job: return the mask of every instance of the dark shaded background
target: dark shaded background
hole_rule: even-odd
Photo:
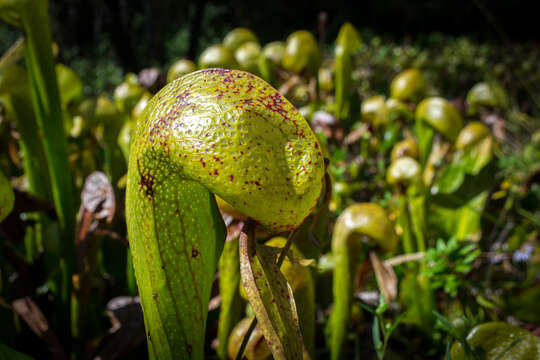
[[[258,36],[262,44],[277,40],[285,40],[288,34],[296,30],[306,29],[321,37],[319,22],[321,12],[326,14],[325,43],[331,46],[341,25],[347,21],[352,22],[366,40],[373,34],[397,43],[413,41],[419,45],[431,35],[466,36],[471,40],[505,46],[511,44],[526,42],[536,47],[540,38],[534,0],[458,0],[454,1],[402,0],[362,0],[358,1],[336,0],[263,1],[243,0],[222,1],[212,0],[189,1],[165,0],[49,0],[53,35],[60,48],[59,61],[66,63],[84,77],[86,93],[107,88],[120,81],[126,72],[136,72],[146,67],[155,66],[165,69],[175,60],[181,57],[195,59],[204,48],[220,41],[229,30],[239,26],[251,28]],[[21,30],[11,28],[2,23],[0,27],[0,55],[21,35]]]
[[[192,58],[210,43],[218,41],[229,30],[238,26],[247,26],[257,33],[262,43],[284,38],[294,30],[305,29],[317,32],[318,14],[323,11],[328,14],[327,37],[333,39],[341,25],[346,21],[351,21],[358,29],[369,28],[375,32],[388,35],[399,41],[404,36],[436,32],[452,35],[467,35],[481,41],[503,41],[505,36],[514,41],[538,40],[538,12],[534,10],[534,2],[521,0],[471,0],[444,1],[400,0],[364,0],[357,1],[335,0],[268,1],[238,0],[229,1],[125,0],[51,0],[51,10],[55,38],[61,46],[73,48],[76,56],[94,56],[98,44],[107,40],[125,70],[136,70],[145,66],[165,63],[172,56],[188,56]],[[178,42],[184,40],[184,47],[174,44],[175,35]]]

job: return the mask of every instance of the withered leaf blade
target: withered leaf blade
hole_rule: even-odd
[[[239,243],[241,279],[248,299],[252,307],[267,343],[275,359],[303,359],[303,343],[292,290],[276,264],[276,254],[275,249],[262,245],[257,244],[253,235],[254,231],[253,226],[248,225],[241,234]],[[250,232],[250,236],[245,232]]]
[[[46,342],[51,353],[53,359],[58,360],[67,360],[68,358],[56,335],[50,328],[47,320],[39,308],[30,297],[25,297],[13,301],[12,305],[13,309],[26,323],[35,334]]]
[[[103,172],[97,171],[89,175],[86,180],[81,195],[81,206],[86,210],[92,213],[95,219],[105,219],[109,223],[111,222],[114,216],[116,203],[113,188],[106,175]]]
[[[392,267],[381,261],[375,252],[371,251],[369,255],[371,262],[376,278],[377,283],[380,290],[381,291],[386,302],[389,303],[395,300],[397,295],[397,277]]]
[[[139,297],[120,296],[112,299],[106,305],[106,312],[111,322],[111,326],[101,343],[101,350],[96,358],[107,359],[117,359],[126,356],[145,341],[145,335],[143,315]]]

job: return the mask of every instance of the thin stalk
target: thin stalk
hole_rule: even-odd
[[[409,216],[410,216],[405,196],[401,195],[398,195],[399,207],[400,214],[398,220],[403,232],[402,236],[403,242],[403,248],[406,254],[410,254],[415,252],[412,236],[410,223]]]
[[[243,355],[248,342],[251,335],[255,328],[257,324],[257,319],[258,318],[254,317],[246,333],[243,338],[242,342],[235,358],[235,360],[242,360]]]
[[[127,288],[129,295],[135,296],[137,291],[137,288],[135,275],[133,265],[133,260],[131,252],[130,253],[129,248],[127,252],[126,271],[126,276]]]
[[[76,212],[71,174],[68,158],[68,151],[60,104],[60,99],[54,65],[50,27],[47,11],[47,2],[23,1],[19,8],[23,27],[25,31],[25,58],[28,71],[33,105],[50,176],[51,181],[53,198],[58,217],[62,237],[61,246],[60,266],[62,277],[62,287],[60,291],[60,301],[64,309],[62,316],[63,324],[70,324],[71,279],[74,268],[74,256],[75,220]]]
[[[21,148],[23,156],[23,164],[24,172],[28,181],[29,189],[30,194],[45,200],[51,201],[50,180],[46,165],[47,163],[39,135],[36,131],[37,125],[30,100],[29,96],[14,95],[11,96],[11,100],[16,116],[17,126],[20,136],[19,144]],[[25,245],[27,253],[27,261],[32,262],[38,251],[43,245],[43,236],[42,228],[50,221],[45,214],[40,213],[35,216],[36,223],[32,226],[27,227],[25,238]],[[57,284],[58,289],[62,284]]]

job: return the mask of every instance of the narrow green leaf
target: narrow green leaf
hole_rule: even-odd
[[[335,79],[336,96],[335,105],[335,113],[337,117],[343,119],[347,117],[349,113],[350,103],[350,98],[352,94],[352,79],[351,74],[353,70],[353,54],[359,50],[361,46],[361,41],[360,36],[352,24],[346,22],[340,29],[336,42],[335,51],[335,64],[336,62]]]
[[[12,210],[14,202],[14,194],[10,184],[8,180],[0,169],[0,222],[2,222],[9,214]]]
[[[17,351],[3,344],[0,344],[0,360],[31,360],[34,359],[30,356]]]
[[[240,279],[240,268],[238,254],[239,239],[235,238],[226,242],[219,262],[219,289],[221,300],[220,311],[218,323],[218,345],[217,352],[220,359],[228,359],[228,339],[232,329],[242,319],[242,302],[238,290]]]
[[[357,304],[363,309],[375,315],[376,314],[374,310],[372,308],[358,300],[356,303]]]
[[[401,322],[406,314],[405,312],[402,312],[394,321],[390,327],[387,332],[387,336],[390,337],[393,332]]]
[[[463,261],[466,264],[468,264],[472,262],[481,254],[481,250],[477,250],[467,256]]]
[[[435,132],[432,128],[425,124],[425,122],[416,117],[414,129],[418,140],[419,152],[419,160],[423,168],[426,164],[427,160],[431,151],[434,136]]]
[[[435,316],[445,331],[446,331],[454,337],[453,328],[447,318],[442,315],[436,311],[434,309],[432,312]]]
[[[60,314],[62,323],[69,323],[71,299],[71,285],[74,268],[74,258],[75,218],[77,211],[75,203],[71,173],[68,156],[67,140],[65,134],[59,95],[55,71],[47,1],[37,1],[20,0],[0,2],[1,14],[6,8],[11,15],[7,19],[23,27],[25,34],[25,63],[27,68],[33,107],[38,126],[34,131],[39,135],[44,152],[51,183],[52,196],[57,214],[62,237],[60,263],[62,285],[58,297],[62,310]],[[61,337],[68,340],[70,336],[69,327],[63,327]]]
[[[22,151],[23,165],[26,176],[28,180],[30,193],[42,199],[48,200],[52,200],[50,185],[50,179],[47,167],[47,162],[39,134],[36,130],[38,126],[32,106],[27,75],[25,71],[17,65],[13,64],[9,64],[0,68],[0,98],[4,105],[7,105],[6,116],[16,121],[18,131],[20,135],[19,144]]]
[[[478,246],[475,244],[471,244],[464,247],[459,250],[459,255],[465,256],[468,253],[476,248]]]
[[[373,320],[372,329],[372,337],[375,350],[379,359],[382,359],[382,352],[383,344],[380,338],[380,329],[379,327],[380,325],[378,316],[375,316]]]
[[[426,236],[427,232],[426,207],[426,197],[422,195],[418,195],[414,196],[409,194],[407,197],[411,221],[412,226],[412,230],[415,236],[417,245],[416,246],[417,251],[422,252],[426,251]]]
[[[445,355],[445,360],[451,360],[451,345],[450,341],[448,341],[446,346]]]
[[[277,265],[275,248],[257,244],[253,235],[253,227],[248,234],[242,232],[239,245],[240,259],[240,270],[243,284],[249,301],[257,318],[267,343],[275,359],[302,359],[303,349],[303,343],[292,290]]]

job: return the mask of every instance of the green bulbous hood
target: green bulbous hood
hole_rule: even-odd
[[[466,338],[467,341],[474,351],[483,354],[483,359],[490,360],[501,359],[500,355],[504,353],[502,359],[513,360],[535,360],[540,358],[540,338],[521,328],[502,322],[490,322],[478,325],[471,330]],[[463,360],[468,359],[461,344],[456,341],[451,348],[451,358],[454,360]]]
[[[247,71],[254,74],[258,74],[258,61],[261,51],[260,45],[258,43],[251,41],[245,43],[238,47],[234,54],[236,60],[239,65],[241,70]]]
[[[466,102],[469,107],[469,113],[475,114],[480,107],[503,108],[507,107],[509,102],[508,97],[503,88],[496,83],[492,83],[480,82],[472,87],[469,91],[466,98]]]
[[[465,126],[460,132],[457,138],[455,143],[456,149],[461,150],[473,146],[478,143],[482,140],[491,135],[491,133],[487,126],[482,123],[477,121],[473,121]]]
[[[205,49],[201,55],[200,55],[198,64],[200,69],[213,68],[224,68],[229,69],[239,67],[235,59],[232,51],[220,44],[216,44]]]
[[[133,108],[139,100],[144,93],[143,89],[138,83],[137,78],[135,74],[127,74],[124,82],[123,82],[115,88],[113,96],[116,104],[119,109],[125,113],[130,114]]]
[[[27,74],[25,70],[21,67],[15,64],[11,64],[4,67],[0,68],[0,97],[6,95],[12,95],[10,94],[25,96],[30,96]]]
[[[276,69],[282,66],[282,62],[285,50],[285,43],[281,42],[271,42],[265,46],[262,50],[258,60],[258,69],[261,77],[270,83],[276,86]]]
[[[387,171],[386,178],[387,182],[391,185],[401,184],[406,185],[417,182],[421,179],[421,175],[420,164],[414,159],[410,157],[400,157],[392,162]]]
[[[417,119],[424,122],[432,127],[447,139],[452,140],[456,139],[463,125],[463,121],[461,116],[455,107],[445,99],[438,97],[432,97],[423,100],[417,107],[415,115]]]
[[[365,236],[369,238],[371,245],[378,247],[385,252],[391,252],[397,247],[398,239],[393,225],[390,221],[385,211],[381,206],[374,203],[359,203],[350,206],[344,210],[338,218],[336,222],[333,238],[333,248],[337,246],[336,242],[345,241],[352,236]]]
[[[397,75],[392,81],[390,87],[391,97],[398,100],[416,102],[422,99],[426,92],[426,85],[421,72],[416,69],[408,69]]]
[[[249,360],[262,360],[271,356],[271,352],[264,338],[261,328],[257,325],[251,334],[244,353],[244,357]],[[236,355],[253,319],[252,316],[241,320],[232,330],[228,342],[228,351],[229,359],[235,359]]]
[[[234,53],[240,46],[247,42],[253,42],[258,43],[258,40],[255,34],[250,30],[246,28],[237,28],[230,31],[225,37],[223,41],[223,46],[224,46]]]
[[[0,19],[14,26],[19,27],[23,26],[24,18],[29,8],[40,7],[39,11],[46,12],[48,8],[49,1],[47,0],[38,1],[38,2],[30,0],[0,0]]]
[[[0,222],[2,222],[9,214],[12,211],[14,203],[14,194],[11,185],[8,180],[5,176],[1,170],[0,173]]]
[[[313,74],[317,74],[317,71],[320,65],[321,59],[320,51],[316,40],[310,32],[303,30],[292,33],[287,39],[283,61],[283,67],[286,69],[295,73],[299,73],[306,69]]]
[[[191,73],[167,85],[151,99],[143,116],[139,121],[130,156],[130,169],[138,169],[139,173],[151,178],[167,169],[176,168],[184,178],[198,182],[243,213],[250,216],[271,231],[280,232],[297,228],[315,207],[322,190],[325,167],[321,150],[316,137],[307,123],[290,103],[264,81],[249,73],[236,70],[210,69]],[[135,180],[138,176],[133,172],[128,177],[128,183]],[[155,166],[157,161],[168,165]],[[155,189],[151,188],[146,192],[151,195]]]
[[[334,88],[333,73],[329,70],[331,69],[321,67],[318,72],[318,76],[319,86],[320,89],[327,92],[331,92]]]
[[[336,48],[335,50],[336,54],[343,52],[348,52],[352,54],[357,51],[361,48],[362,42],[360,35],[353,25],[347,21],[340,29],[336,42]]]
[[[366,99],[362,102],[361,109],[362,119],[373,124],[374,126],[378,126],[384,124],[388,122],[388,114],[385,99],[382,95],[376,95]]]
[[[114,136],[114,133],[118,132],[122,124],[123,118],[122,114],[114,103],[104,96],[101,95],[96,98],[89,98],[82,101],[77,108],[77,115],[83,118],[85,129],[93,129],[98,139],[101,139],[105,136]]]
[[[388,116],[390,123],[395,121],[400,120],[408,122],[414,119],[414,114],[412,110],[404,103],[400,101],[393,98],[386,99],[386,106],[388,110]]]
[[[167,73],[167,83],[168,83],[182,76],[197,70],[197,66],[191,60],[185,59],[180,59],[171,65]]]
[[[65,106],[71,102],[77,100],[81,98],[83,94],[83,83],[80,77],[70,68],[62,64],[56,64],[55,68],[57,80],[61,101],[62,106]]]
[[[142,116],[146,107],[152,96],[149,92],[145,92],[134,107],[131,114],[133,119],[137,120],[138,118]]]
[[[280,41],[277,41],[266,44],[262,50],[262,56],[270,61],[272,65],[277,66],[275,67],[281,66],[284,55],[285,49],[285,43]]]
[[[393,162],[399,158],[404,157],[410,157],[414,159],[418,159],[419,151],[417,142],[411,138],[406,138],[395,145],[392,150],[391,155],[391,161]]]
[[[17,117],[12,101],[14,97],[19,97],[27,100],[30,104],[30,90],[26,71],[21,67],[15,64],[10,64],[5,66],[0,67],[0,110],[4,121],[16,121]]]

